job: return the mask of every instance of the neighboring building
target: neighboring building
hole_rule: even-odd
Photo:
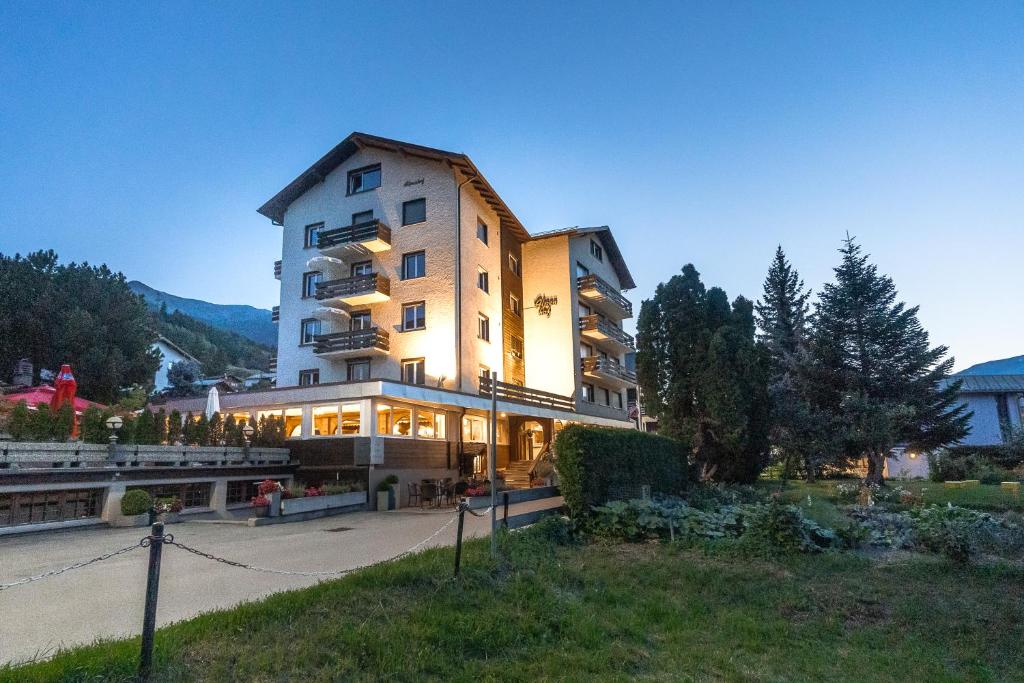
[[[629,416],[632,421],[638,424],[638,428],[649,433],[656,433],[659,427],[659,423],[658,419],[647,414],[644,408],[640,393],[639,384],[635,387],[632,387],[627,390],[627,397]],[[626,369],[635,374],[636,372],[636,359],[637,353],[634,351],[626,354],[625,363]]]
[[[960,397],[973,414],[970,420],[970,432],[959,444],[967,446],[980,446],[999,445],[1005,442],[1013,430],[1021,429],[1024,422],[1024,374],[984,375],[958,373],[951,380],[961,380]]]
[[[636,286],[608,227],[572,228],[531,236],[467,156],[354,132],[258,210],[283,228],[282,257],[273,270],[281,282],[276,389],[221,397],[225,412],[282,415],[305,476],[341,477],[340,469],[368,469],[371,486],[388,473],[399,474],[403,486],[423,476],[454,476],[483,471],[491,372],[498,373],[498,464],[509,480],[528,481],[532,465],[567,421],[633,428],[626,411],[626,391],[635,385],[635,375],[624,367],[623,358],[635,345],[620,323],[633,315],[631,303],[620,292]],[[188,411],[200,399],[171,402]]]
[[[276,384],[276,373],[264,371],[265,372],[255,372],[244,379],[244,387],[247,389],[251,389],[261,384],[261,383],[272,387]]]
[[[172,364],[183,361],[190,361],[200,365],[198,360],[165,337],[161,336],[150,346],[161,354],[161,360],[154,377],[154,391],[158,393],[163,391],[170,387],[170,383],[168,379],[168,372]]]

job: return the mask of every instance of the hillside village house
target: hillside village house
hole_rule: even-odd
[[[621,322],[633,315],[632,304],[621,293],[636,286],[609,227],[573,228],[531,235],[467,156],[354,132],[264,204],[258,211],[282,228],[282,257],[273,270],[281,282],[280,307],[273,312],[279,324],[276,389],[221,396],[222,411],[242,416],[283,415],[291,451],[302,462],[302,476],[329,479],[368,475],[371,486],[388,474],[398,474],[402,486],[425,477],[466,475],[485,471],[491,373],[497,373],[499,422],[497,466],[512,484],[528,485],[533,462],[548,449],[556,432],[569,421],[632,429],[626,410],[626,391],[636,384],[622,357],[635,346]],[[204,399],[172,401],[170,407],[200,412]]]
[[[169,388],[170,384],[168,377],[168,372],[173,364],[178,362],[189,361],[199,364],[198,360],[186,351],[165,337],[159,336],[153,343],[151,347],[161,354],[161,361],[154,375],[154,391],[159,393]]]

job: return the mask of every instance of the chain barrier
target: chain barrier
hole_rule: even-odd
[[[148,537],[139,542],[89,560],[80,562],[58,569],[48,571],[38,575],[26,577],[22,579],[6,584],[0,584],[0,591],[59,575],[72,570],[83,568],[92,564],[104,561],[139,548],[148,546]]]
[[[468,507],[468,504],[464,510],[473,516],[478,517],[483,517],[488,515],[493,508],[493,506],[489,506],[481,511],[477,512]]]

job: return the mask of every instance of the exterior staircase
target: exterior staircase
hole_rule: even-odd
[[[504,471],[504,478],[506,486],[513,489],[527,489],[531,487],[530,472],[534,464],[534,460],[511,461]]]

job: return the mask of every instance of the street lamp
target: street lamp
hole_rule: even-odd
[[[242,428],[242,433],[244,437],[244,442],[245,446],[246,456],[247,458],[252,436],[255,431],[251,424],[246,423]]]
[[[108,450],[109,457],[113,458],[116,454],[116,446],[118,439],[117,432],[123,425],[123,420],[120,416],[114,415],[106,420],[105,425],[110,431]]]

